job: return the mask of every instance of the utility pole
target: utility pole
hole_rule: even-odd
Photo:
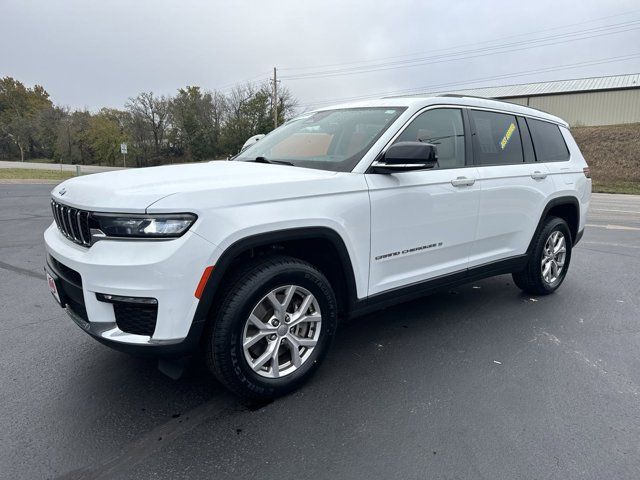
[[[277,128],[278,124],[278,97],[277,82],[278,84],[277,75],[277,71],[275,66],[273,69],[273,80],[272,78],[273,86],[273,99],[272,97],[273,105],[273,114],[274,128]]]

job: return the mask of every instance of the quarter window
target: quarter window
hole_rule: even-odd
[[[450,168],[463,167],[465,163],[465,147],[464,130],[461,109],[441,108],[426,111],[413,120],[397,139],[396,142],[409,141],[418,141],[435,145],[437,150],[439,168]]]
[[[563,137],[557,125],[547,122],[531,119],[527,120],[531,134],[538,163],[539,162],[565,161],[569,159],[569,152]]]
[[[517,121],[515,116],[506,114],[484,111],[470,110],[470,116],[473,126],[473,139],[475,162],[481,165],[499,165],[524,163],[522,143]]]

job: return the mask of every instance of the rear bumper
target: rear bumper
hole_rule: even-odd
[[[64,307],[71,318],[81,329],[102,343],[115,349],[138,355],[167,356],[181,356],[197,348],[206,318],[195,316],[199,301],[194,295],[199,279],[214,249],[213,245],[196,235],[188,233],[178,239],[160,242],[122,241],[101,241],[88,248],[79,246],[63,237],[54,225],[44,233],[48,256],[46,269],[58,282],[64,298]],[[104,295],[156,300],[152,307],[133,303],[106,301]]]

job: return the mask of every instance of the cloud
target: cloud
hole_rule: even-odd
[[[477,43],[604,17],[611,18],[554,32],[559,33],[640,19],[640,11],[621,16],[637,7],[631,0],[564,2],[545,0],[515,4],[501,1],[425,1],[399,0],[373,3],[365,0],[310,2],[296,0],[174,1],[149,0],[88,2],[79,0],[53,1],[3,0],[0,15],[7,18],[0,33],[0,75],[11,75],[28,84],[42,83],[58,104],[96,109],[102,106],[122,107],[128,97],[143,91],[171,94],[184,85],[199,85],[209,90],[249,79],[266,79],[277,65],[284,82],[304,105],[320,100],[351,97],[527,70],[634,52],[640,40],[639,29],[546,47],[409,68],[397,68],[357,75],[308,79],[286,80],[286,76],[319,70],[317,66],[343,64],[347,67],[378,59],[420,52],[426,55],[454,47],[472,48]],[[534,74],[507,83],[640,71],[640,60],[590,67],[556,73]],[[532,36],[501,41],[506,43]]]

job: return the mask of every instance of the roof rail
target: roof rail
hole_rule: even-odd
[[[548,115],[552,115],[550,113],[538,108],[535,108],[528,105],[524,105],[511,102],[507,99],[504,100],[492,97],[484,97],[471,95],[467,95],[454,93],[441,93],[443,94],[421,95],[409,95],[409,97],[418,98],[424,97],[425,98],[429,97],[450,98],[471,98],[483,100],[488,100],[496,102],[503,103],[510,105],[513,105],[525,108],[529,110],[540,112]],[[385,99],[403,97],[401,95],[397,95],[393,96],[381,97]]]
[[[461,98],[472,98],[485,100],[489,100],[502,103],[506,103],[512,105],[518,105],[525,108],[547,114],[549,114],[549,112],[536,108],[526,105],[515,104],[507,100],[503,100],[490,97],[485,97],[469,95],[465,95],[452,93],[448,93],[444,94],[440,94],[436,96],[438,97]]]
[[[484,100],[488,100],[503,103],[513,104],[513,102],[509,102],[507,98],[505,100],[493,97],[486,97],[470,95],[459,94],[453,93],[447,93],[445,94],[440,94],[436,96],[440,97],[461,98],[472,98]],[[534,110],[539,110],[526,105],[521,105]]]
[[[443,97],[464,98],[472,98],[488,100],[499,101],[503,101],[492,97],[484,97],[480,96],[468,95],[452,93],[446,93],[444,94],[440,94],[436,95],[439,97]]]

